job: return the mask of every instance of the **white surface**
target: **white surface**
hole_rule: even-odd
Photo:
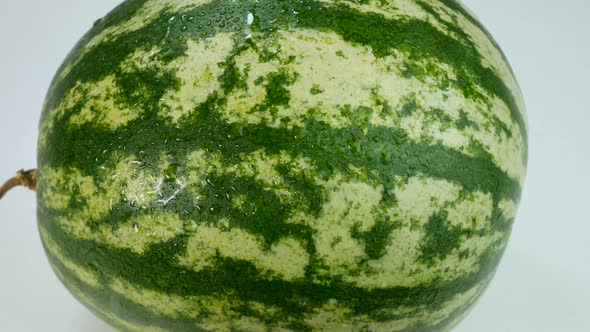
[[[586,0],[553,1],[545,0],[465,0],[503,48],[513,67],[524,93],[529,112],[530,154],[528,175],[520,210],[509,246],[494,281],[472,313],[455,331],[460,332],[565,332],[590,331],[590,193],[590,74],[590,3]],[[41,1],[24,0],[14,1],[3,0],[0,10],[0,177],[3,181],[21,167],[34,167],[37,125],[41,104],[51,78],[66,54],[93,22],[117,4],[118,0],[85,1],[63,0]],[[34,194],[17,188],[0,203],[0,330],[10,332],[31,331],[60,332],[106,332],[111,330],[75,301],[55,277],[46,260],[36,231]]]

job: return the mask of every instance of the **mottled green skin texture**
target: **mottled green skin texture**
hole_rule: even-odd
[[[175,256],[185,252],[191,229],[164,242],[149,245],[143,253],[73,236],[56,222],[64,213],[39,204],[38,215],[44,239],[56,243],[67,260],[94,272],[104,287],[90,287],[48,250],[49,259],[62,280],[83,303],[89,298],[102,310],[91,309],[121,330],[131,329],[104,313],[108,312],[129,322],[174,331],[208,330],[198,324],[207,314],[195,317],[158,314],[108,288],[108,276],[114,276],[144,289],[179,296],[222,296],[240,303],[251,301],[278,308],[273,314],[261,314],[244,305],[241,313],[266,324],[269,331],[283,321],[284,328],[302,332],[315,329],[304,317],[334,299],[351,309],[346,319],[363,316],[377,322],[408,318],[426,307],[432,310],[490,278],[498,264],[506,242],[500,241],[480,257],[478,270],[452,280],[437,281],[413,287],[362,288],[336,275],[332,277],[317,273],[327,266],[317,254],[312,227],[287,221],[295,210],[319,217],[329,195],[315,180],[327,180],[336,173],[346,174],[352,165],[366,176],[366,182],[385,187],[381,207],[395,207],[397,200],[387,186],[419,174],[459,185],[464,193],[479,192],[490,194],[494,203],[490,229],[509,235],[513,220],[504,216],[497,205],[502,200],[519,201],[521,182],[508,176],[479,145],[472,143],[470,155],[443,145],[411,141],[403,129],[374,126],[367,120],[375,110],[363,108],[343,110],[352,123],[337,129],[309,115],[300,125],[272,127],[264,123],[229,123],[218,112],[227,104],[227,94],[245,84],[232,57],[256,46],[244,33],[248,12],[256,14],[249,33],[271,36],[277,31],[298,27],[333,32],[352,44],[370,46],[376,58],[386,57],[394,49],[411,53],[417,59],[429,56],[454,68],[460,78],[450,83],[468,96],[478,96],[473,81],[502,100],[509,107],[512,119],[526,141],[526,125],[512,92],[494,72],[482,64],[476,48],[467,41],[450,38],[423,21],[386,19],[382,15],[356,12],[345,4],[329,7],[313,1],[215,1],[184,12],[161,12],[147,25],[86,50],[87,42],[106,28],[120,24],[136,13],[144,1],[128,0],[95,25],[69,55],[53,83],[43,111],[42,125],[76,83],[92,82],[114,74],[121,91],[117,102],[141,109],[142,115],[115,129],[90,122],[75,126],[69,120],[83,108],[84,99],[55,121],[38,153],[39,168],[76,169],[95,180],[99,192],[108,180],[100,167],[115,167],[119,155],[139,156],[145,170],[157,169],[164,154],[173,162],[166,175],[168,193],[179,189],[175,179],[187,176],[181,160],[196,148],[217,153],[224,168],[242,162],[245,155],[263,149],[269,156],[285,153],[294,158],[304,157],[312,162],[315,172],[291,171],[287,165],[276,167],[289,191],[296,193],[291,201],[285,200],[253,177],[229,175],[214,171],[207,174],[208,190],[205,200],[183,190],[168,203],[141,208],[124,199],[113,203],[110,215],[91,223],[113,227],[134,217],[162,212],[174,213],[187,222],[215,225],[224,217],[230,228],[240,228],[263,239],[268,249],[286,236],[302,243],[310,258],[303,277],[290,280],[268,277],[249,261],[219,257],[214,265],[197,271],[177,263]],[[232,54],[222,63],[223,75],[219,78],[223,93],[213,93],[175,124],[159,114],[160,101],[166,92],[180,88],[176,73],[153,70],[119,71],[120,63],[136,50],[159,45],[158,61],[169,63],[185,54],[188,40],[200,40],[225,32],[236,33]],[[449,214],[442,210],[430,216],[424,228],[426,234],[419,259],[432,265],[449,254],[461,241],[478,234],[445,224]],[[364,246],[367,260],[382,258],[397,225],[387,214],[375,214],[377,219],[371,228],[351,227],[351,236]],[[267,98],[257,106],[257,112],[276,112],[276,107],[289,105],[290,96],[285,87],[294,78],[277,72],[264,80]],[[449,329],[473,304],[466,303],[435,323],[423,322],[406,327],[402,331],[439,331]],[[408,61],[406,75],[420,78],[430,75],[429,69]],[[401,109],[391,109],[384,100],[380,111],[411,115],[417,106],[410,102]],[[86,205],[74,185],[69,203],[72,210]],[[249,206],[237,210],[229,197],[240,193]],[[440,1],[453,10],[457,10],[477,22],[454,1]],[[479,127],[462,116],[458,128]],[[510,129],[499,122],[496,130],[510,136]],[[412,308],[393,315],[383,309]],[[39,175],[39,192],[44,193],[44,174]],[[309,91],[315,96],[324,93],[320,86]],[[435,112],[431,115],[442,121],[452,121]],[[423,9],[433,11],[426,3],[417,2]],[[354,328],[370,332],[369,325]],[[231,329],[242,330],[238,322]],[[64,76],[60,72],[72,65]]]

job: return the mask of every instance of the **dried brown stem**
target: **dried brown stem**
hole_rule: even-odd
[[[14,188],[18,186],[23,186],[35,191],[37,186],[37,169],[32,169],[27,171],[23,170],[18,171],[16,176],[10,179],[4,184],[0,188],[0,199],[2,199],[7,192]]]

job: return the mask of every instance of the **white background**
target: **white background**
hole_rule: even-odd
[[[528,175],[520,210],[506,254],[490,287],[472,313],[461,324],[455,332],[549,332],[590,331],[590,147],[590,0],[557,1],[553,0],[465,0],[502,47],[511,63],[523,90],[529,114],[530,154]],[[93,22],[116,5],[118,0],[83,1],[73,0],[23,0],[15,1],[1,0],[0,11],[0,180],[10,178],[18,168],[34,168],[38,118],[45,93],[53,74],[69,50]],[[45,259],[36,228],[34,193],[17,188],[0,203],[0,330],[9,332],[32,331],[61,332],[106,332],[111,330],[75,301],[55,277]]]

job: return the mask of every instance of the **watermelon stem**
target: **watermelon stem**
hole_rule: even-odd
[[[18,186],[23,186],[32,190],[36,192],[37,184],[37,169],[32,169],[26,171],[22,169],[18,171],[16,176],[10,179],[0,187],[0,199],[2,199],[7,192],[14,188]]]

